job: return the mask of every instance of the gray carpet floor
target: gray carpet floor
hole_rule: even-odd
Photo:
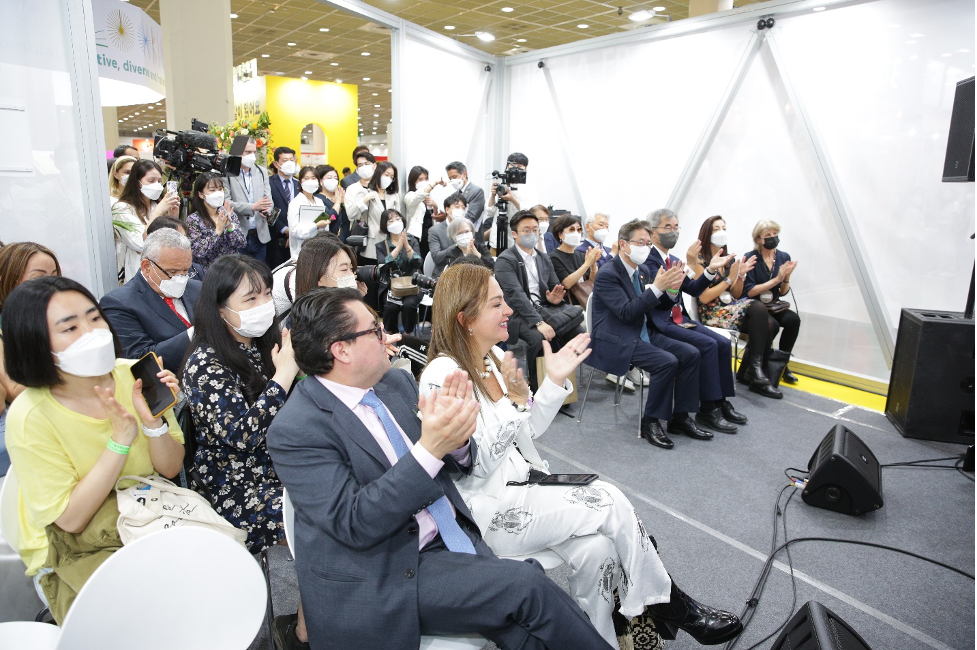
[[[597,372],[581,423],[561,415],[537,443],[552,472],[595,472],[624,490],[658,543],[661,555],[675,582],[700,601],[741,613],[770,550],[776,497],[786,484],[785,467],[805,468],[814,450],[834,424],[841,422],[864,441],[882,464],[960,454],[962,447],[902,438],[882,414],[856,407],[834,416],[847,405],[785,387],[785,399],[777,402],[743,391],[732,402],[751,419],[736,435],[718,435],[710,442],[674,436],[675,450],[656,449],[637,436],[638,395],[625,393],[620,407],[613,406],[613,390]],[[791,546],[797,593],[795,610],[811,599],[822,603],[854,628],[874,650],[958,649],[975,648],[975,582],[941,567],[890,551],[836,543],[804,542]],[[789,537],[827,537],[868,541],[912,551],[973,573],[975,562],[975,485],[953,470],[885,468],[883,472],[884,508],[857,518],[807,506],[796,493],[785,510]],[[752,621],[736,647],[745,650],[777,628],[792,611],[793,591],[785,553],[781,551]],[[273,556],[275,613],[295,612],[295,573],[284,548]],[[675,650],[701,647],[682,632],[666,646]],[[566,567],[549,572],[552,578],[566,587]],[[267,638],[258,638],[253,648],[271,648]],[[579,384],[581,398],[589,368]],[[773,638],[757,647],[771,648]]]

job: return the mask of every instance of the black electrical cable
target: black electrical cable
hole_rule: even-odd
[[[954,466],[957,471],[965,478],[972,482],[975,482],[975,478],[967,474],[965,470],[964,471],[962,467],[965,460],[961,457]]]
[[[922,459],[911,461],[906,461],[886,464],[879,466],[882,467],[912,466],[924,463],[936,462],[952,460],[958,460],[961,456],[953,456],[951,457]]]

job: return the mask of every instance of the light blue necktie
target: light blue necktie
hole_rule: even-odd
[[[473,554],[477,553],[471,541],[461,529],[453,515],[447,496],[443,496],[426,508],[433,518],[444,543],[449,551]],[[384,406],[372,390],[365,394],[360,403],[371,408],[380,420],[398,459],[410,452],[400,432]]]
[[[637,268],[632,276],[634,286],[636,293],[640,296],[643,290]],[[650,343],[650,339],[647,330],[647,324],[643,318],[640,334],[641,340],[647,343]]]

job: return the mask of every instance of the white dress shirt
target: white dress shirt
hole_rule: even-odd
[[[537,251],[534,249],[528,253],[518,246],[516,248],[523,259],[527,272],[529,287],[529,292],[531,297],[535,297],[537,301],[541,301],[540,280],[538,274],[538,270],[535,258]]]

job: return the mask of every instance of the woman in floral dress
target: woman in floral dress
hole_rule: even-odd
[[[274,469],[266,448],[266,433],[274,417],[283,404],[298,372],[287,331],[281,334],[275,322],[271,272],[265,264],[250,257],[236,254],[223,257],[214,263],[205,278],[195,310],[193,345],[184,364],[183,379],[196,429],[194,468],[216,510],[227,520],[248,533],[247,545],[253,553],[284,540],[282,505],[283,487]]]
[[[239,221],[232,209],[229,200],[225,194],[222,178],[218,173],[208,172],[199,175],[194,183],[190,201],[193,212],[187,216],[186,222],[194,261],[207,269],[218,259],[225,255],[244,252],[247,246],[246,235],[239,227]]]

